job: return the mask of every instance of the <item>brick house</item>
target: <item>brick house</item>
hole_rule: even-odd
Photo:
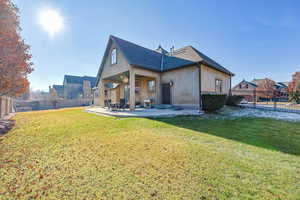
[[[123,101],[130,106],[133,110],[137,104],[142,104],[146,101],[150,100],[155,104],[168,104],[186,107],[199,107],[201,104],[200,94],[205,93],[230,94],[231,78],[234,74],[193,47],[189,46],[176,50],[173,49],[169,52],[159,46],[156,50],[152,50],[110,35],[106,48],[97,76],[94,101],[96,105],[105,106],[105,101],[114,101],[118,102]]]
[[[276,82],[270,79],[266,78],[264,79],[255,79],[250,82],[245,80],[242,81],[238,84],[232,88],[232,94],[235,95],[239,95],[244,96],[244,99],[248,101],[252,101],[256,100],[259,101],[270,100],[274,98],[276,98],[284,101],[288,99],[288,84],[285,82]]]

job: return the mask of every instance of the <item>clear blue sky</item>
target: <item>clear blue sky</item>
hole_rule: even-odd
[[[175,0],[171,1],[149,0],[109,0],[104,1],[96,0],[81,1],[67,0],[13,0],[21,10],[21,25],[23,29],[22,34],[26,41],[31,47],[35,71],[30,76],[31,86],[35,89],[42,89],[47,90],[48,86],[54,84],[62,84],[64,74],[96,76],[106,45],[109,35],[111,34],[136,43],[146,47],[154,49],[160,44],[167,49],[174,45],[175,49],[188,45],[192,45],[236,74],[233,81],[235,84],[244,78],[248,79],[268,77],[278,81],[289,81],[293,72],[300,71],[300,1],[258,0],[209,0],[205,1],[195,0]],[[64,20],[64,27],[62,31],[51,37],[41,27],[38,22],[38,14],[40,10],[45,8],[51,8],[57,10],[62,16]]]

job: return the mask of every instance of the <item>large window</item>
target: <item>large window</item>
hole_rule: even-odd
[[[149,80],[147,83],[148,87],[148,91],[150,92],[154,92],[155,90],[155,81],[153,80]]]
[[[117,62],[117,52],[115,48],[114,48],[111,53],[111,64],[116,64]]]
[[[222,80],[216,79],[215,82],[215,92],[218,93],[222,93]]]

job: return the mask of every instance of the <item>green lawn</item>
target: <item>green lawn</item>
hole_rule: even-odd
[[[257,118],[223,119],[218,119],[194,117],[183,117],[159,119],[102,117],[84,112],[81,108],[22,113],[16,115],[16,127],[5,136],[0,138],[0,199],[173,199],[273,199],[300,199],[300,124],[296,123]]]

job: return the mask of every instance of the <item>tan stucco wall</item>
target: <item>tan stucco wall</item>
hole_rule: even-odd
[[[144,78],[139,78],[138,81],[140,86],[139,90],[136,94],[136,103],[140,103],[143,104],[144,100],[149,99],[151,99],[155,102],[153,103],[157,103],[156,94],[156,88],[154,92],[149,91],[148,86],[148,81],[150,80],[154,80],[155,82],[155,79],[146,77],[142,77]]]
[[[171,88],[171,101],[173,105],[190,106],[195,106],[199,105],[199,68],[195,66],[190,66],[192,67],[187,67],[162,73],[161,78],[161,83],[168,83],[171,81],[173,82],[173,86]]]
[[[128,71],[130,66],[127,62],[122,53],[114,44],[112,44],[109,50],[109,53],[105,61],[104,62],[104,66],[101,77],[104,78],[105,78],[121,73]],[[111,53],[114,48],[118,49],[117,50],[117,63],[112,65],[111,62]]]
[[[201,65],[201,88],[203,93],[215,93],[215,80],[217,79],[222,80],[222,93],[225,94],[229,94],[230,88],[230,76],[224,73],[214,69],[205,65]]]
[[[159,104],[161,103],[161,86],[160,88],[161,82],[161,73],[135,67],[132,67],[131,72],[134,72],[135,75],[144,76],[143,80],[142,78],[141,81],[141,88],[139,93],[136,93],[136,102],[144,103],[143,102],[144,100],[150,98],[154,100],[154,103]],[[155,80],[155,84],[156,88],[155,89],[155,93],[151,92],[148,91],[147,81],[152,79],[153,80]]]
[[[105,80],[102,79],[104,79],[130,70],[131,66],[129,65],[121,51],[117,48],[115,44],[111,43],[111,44],[108,50],[109,53],[108,54],[104,61],[103,68],[103,69],[100,80],[97,86],[98,87],[98,91],[96,92],[98,95],[99,96],[95,98],[94,103],[96,105],[104,106],[104,86]],[[112,65],[111,62],[111,53],[114,48],[118,49],[117,50],[117,63]]]

